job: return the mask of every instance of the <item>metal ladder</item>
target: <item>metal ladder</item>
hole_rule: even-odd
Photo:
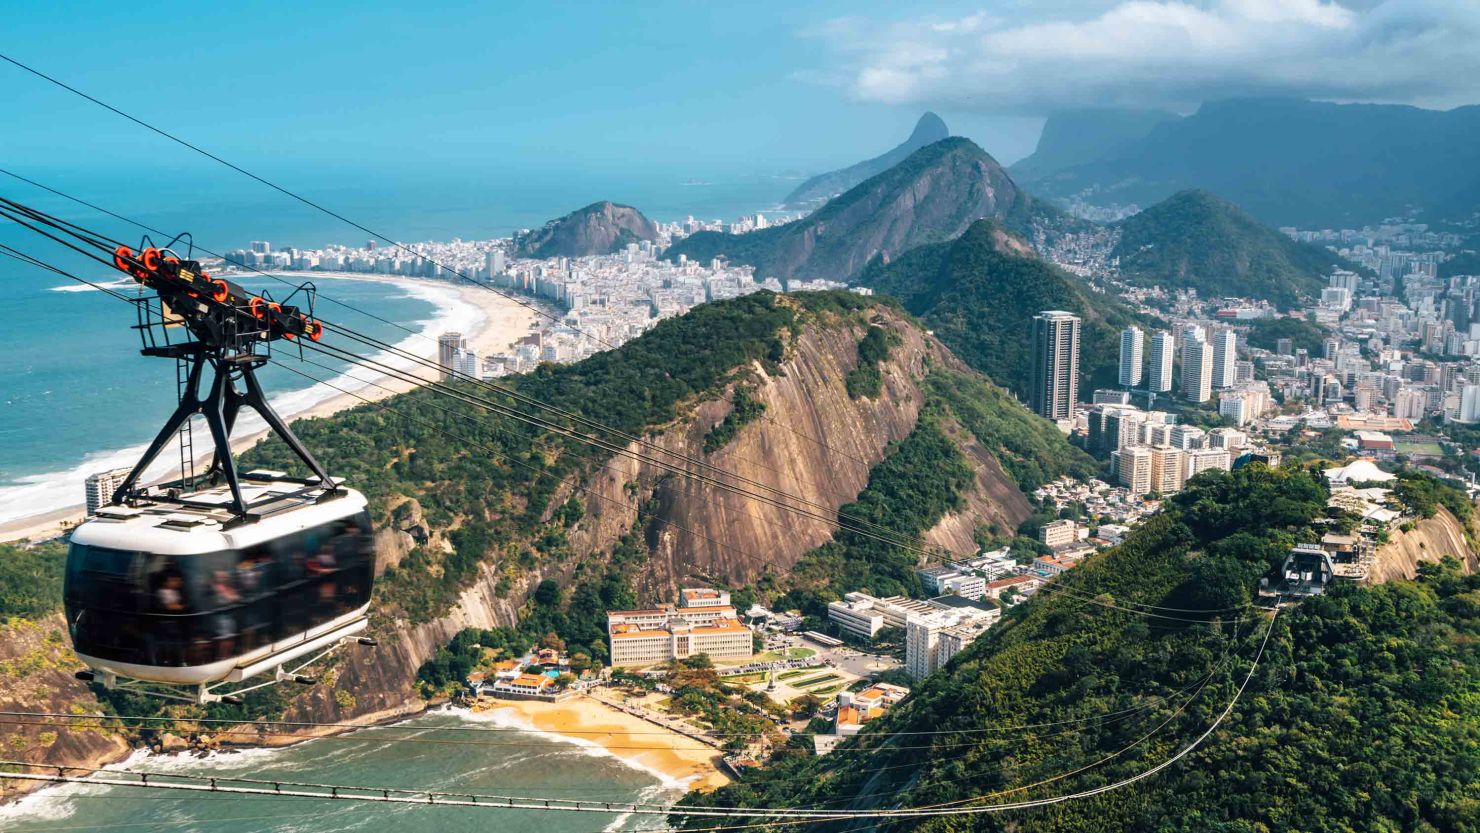
[[[179,453],[180,488],[182,493],[188,493],[195,490],[196,475],[194,461],[192,419],[186,419],[177,432]],[[176,364],[177,384],[177,403],[185,398],[190,368],[189,361],[183,357],[179,357]]]

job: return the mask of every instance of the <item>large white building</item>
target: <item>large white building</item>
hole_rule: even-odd
[[[731,597],[728,591],[718,590],[707,588],[685,588],[680,590],[680,606],[684,608],[731,607]]]
[[[1151,490],[1164,495],[1180,491],[1185,483],[1187,466],[1186,454],[1183,450],[1169,447],[1152,447],[1151,451],[1150,470]]]
[[[1112,457],[1119,481],[1134,495],[1139,497],[1152,491],[1152,449],[1145,447],[1126,447],[1113,453]]]
[[[883,627],[903,628],[909,615],[933,612],[941,608],[929,602],[900,596],[877,598],[865,593],[855,591],[847,593],[842,601],[829,602],[828,617],[847,633],[870,640]]]
[[[1237,381],[1237,335],[1231,328],[1214,331],[1211,338],[1213,350],[1211,384],[1213,388],[1223,389],[1232,388]]]
[[[1173,335],[1167,332],[1158,332],[1151,337],[1150,361],[1148,385],[1150,390],[1155,393],[1169,392],[1173,386],[1173,377],[1175,342]]]
[[[612,666],[642,666],[703,654],[715,659],[745,659],[753,656],[753,638],[751,630],[740,621],[733,606],[711,606],[676,608],[672,604],[650,609],[608,612],[608,628]]]
[[[126,467],[97,473],[87,476],[85,483],[85,494],[86,514],[90,517],[97,513],[98,509],[111,503],[114,493],[122,484],[130,472]]]
[[[457,354],[467,349],[466,340],[460,332],[450,331],[441,334],[438,338],[438,364],[443,368],[442,378],[446,378],[457,369]]]
[[[1000,619],[1000,609],[990,602],[980,602],[980,607],[967,605],[911,615],[906,622],[906,669],[914,677],[923,678],[942,666]]]
[[[1119,384],[1124,387],[1133,388],[1141,385],[1143,370],[1143,347],[1144,333],[1140,328],[1132,325],[1121,331],[1119,353]]]
[[[1213,350],[1208,341],[1192,338],[1190,331],[1184,341],[1181,353],[1182,371],[1181,378],[1182,398],[1188,401],[1199,403],[1208,401],[1211,397],[1213,362]]]

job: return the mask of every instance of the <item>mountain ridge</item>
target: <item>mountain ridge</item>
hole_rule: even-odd
[[[793,209],[810,207],[847,191],[859,183],[892,167],[920,148],[949,137],[950,133],[944,121],[933,112],[926,111],[917,121],[910,135],[905,141],[883,154],[847,167],[816,175],[806,180],[789,194],[782,203],[784,207]]]
[[[1097,204],[1151,204],[1186,189],[1204,189],[1219,193],[1270,224],[1309,227],[1358,227],[1422,208],[1428,218],[1460,218],[1480,207],[1480,147],[1472,138],[1480,133],[1480,105],[1438,111],[1403,105],[1347,104],[1269,97],[1207,101],[1192,114],[1157,125],[1146,136],[1105,157],[1081,164],[1035,172],[1032,183],[1040,196],[1063,199],[1079,196]]]
[[[1015,231],[1028,232],[1037,216],[1058,216],[1057,210],[1037,202],[1018,187],[996,160],[968,139],[953,136],[919,149],[895,166],[855,186],[802,219],[776,227],[736,235],[701,231],[672,245],[662,256],[671,260],[683,255],[702,262],[718,256],[755,267],[756,277],[847,280],[857,275],[875,257],[890,259],[920,245],[953,239],[981,217],[996,218]]]

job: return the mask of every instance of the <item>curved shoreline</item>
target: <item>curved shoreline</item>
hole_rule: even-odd
[[[527,334],[535,314],[525,306],[478,287],[404,277],[350,273],[311,273],[313,280],[349,280],[394,285],[433,305],[431,317],[422,323],[415,336],[409,333],[394,346],[423,358],[437,359],[436,334],[448,330],[462,330],[473,348],[483,355],[504,351]],[[329,382],[355,393],[348,395],[318,384],[272,397],[273,406],[290,422],[305,418],[325,417],[361,404],[361,399],[379,400],[415,387],[407,381],[388,380],[386,374],[354,367],[352,376],[341,372]],[[13,490],[29,487],[57,488],[60,483],[80,499],[83,481],[89,473],[131,464],[144,451],[144,444],[87,454],[82,462],[67,469],[23,477],[21,483],[2,488]],[[58,535],[83,518],[82,503],[69,503],[44,507],[0,522],[0,542],[47,539]],[[253,414],[242,419],[242,432],[232,443],[237,451],[245,450],[266,435],[266,427]],[[374,358],[401,370],[415,366],[406,359],[395,359],[383,353]],[[152,474],[162,478],[171,467],[161,464]],[[317,376],[321,371],[308,369]]]

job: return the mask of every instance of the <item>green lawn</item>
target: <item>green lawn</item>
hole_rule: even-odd
[[[842,683],[838,683],[821,688],[817,688],[809,689],[809,693],[819,697],[826,697],[836,693],[845,687]]]
[[[1396,451],[1401,454],[1427,456],[1443,456],[1443,448],[1436,442],[1416,442],[1399,440],[1394,442]]]
[[[802,688],[834,681],[841,679],[838,674],[828,673],[791,683],[792,687]]]

